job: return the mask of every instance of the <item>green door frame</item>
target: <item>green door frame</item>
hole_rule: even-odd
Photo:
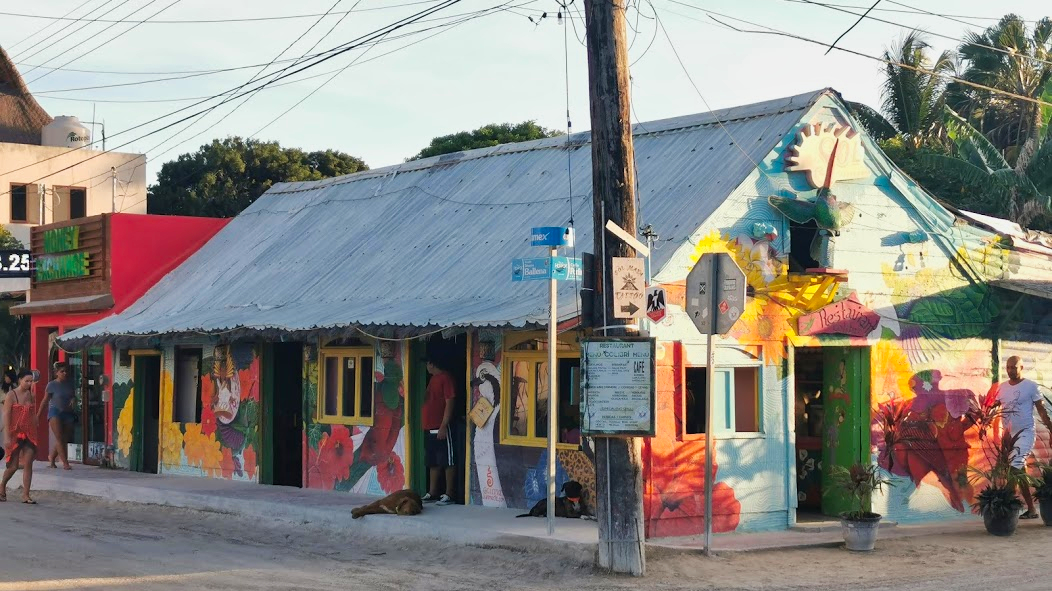
[[[410,454],[410,486],[413,490],[422,495],[427,492],[428,480],[425,458],[424,440],[421,428],[421,409],[425,398],[427,378],[426,363],[422,361],[426,354],[426,341],[415,340],[410,342],[409,353],[409,375],[408,384],[406,433]]]
[[[273,450],[274,428],[274,358],[273,343],[268,342],[262,344],[260,361],[261,367],[261,428],[262,426],[260,457],[260,470],[259,483],[264,484],[274,484],[274,458]]]
[[[870,460],[870,351],[869,347],[823,347],[824,382],[823,395],[824,406],[823,429],[822,512],[827,515],[836,516],[842,512],[856,509],[851,498],[833,485],[831,468],[838,465],[849,469],[854,463],[868,464]]]
[[[131,471],[143,472],[143,428],[145,420],[145,403],[144,396],[145,388],[143,382],[143,372],[140,366],[145,357],[160,357],[160,352],[151,350],[137,351],[129,351],[132,360],[133,385],[131,394],[133,409],[132,440],[129,453],[129,467]]]

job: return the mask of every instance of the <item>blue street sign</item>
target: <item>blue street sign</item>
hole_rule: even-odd
[[[531,229],[531,246],[547,246],[551,247],[568,246],[572,246],[574,233],[572,228],[566,227],[536,227]]]
[[[519,259],[514,259],[512,263],[512,281],[546,280],[550,279],[579,281],[582,276],[582,266],[580,258],[559,257]]]
[[[571,258],[558,256],[553,258],[553,277],[558,280],[566,280],[579,281],[582,276],[582,266],[580,258]]]
[[[550,279],[550,257],[544,258],[514,259],[512,267],[513,281],[546,280]]]

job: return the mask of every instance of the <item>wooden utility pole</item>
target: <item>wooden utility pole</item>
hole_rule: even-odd
[[[631,320],[614,318],[611,279],[613,257],[635,257],[636,251],[620,239],[607,239],[606,222],[610,220],[634,236],[636,226],[634,157],[630,115],[627,40],[625,18],[625,0],[585,0],[590,100],[592,158],[594,238],[597,257],[594,326],[605,327],[603,332],[612,336],[633,336],[638,334],[638,329],[625,327]],[[599,566],[617,572],[642,576],[645,572],[645,554],[643,521],[641,439],[634,438],[596,437],[597,511],[599,530]]]

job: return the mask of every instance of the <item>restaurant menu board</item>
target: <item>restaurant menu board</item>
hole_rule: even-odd
[[[582,434],[594,436],[629,436],[652,437],[655,433],[655,399],[654,376],[655,339],[646,337],[595,337],[582,342],[582,362],[584,377],[581,402]]]

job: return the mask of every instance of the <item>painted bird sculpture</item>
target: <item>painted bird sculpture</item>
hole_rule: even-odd
[[[822,267],[832,267],[832,239],[839,235],[840,230],[850,224],[855,214],[855,207],[849,203],[840,202],[830,188],[839,139],[836,141],[830,156],[823,185],[819,188],[813,201],[801,199],[773,196],[768,197],[769,203],[787,218],[797,223],[802,224],[814,220],[819,231],[811,245],[810,254]]]

